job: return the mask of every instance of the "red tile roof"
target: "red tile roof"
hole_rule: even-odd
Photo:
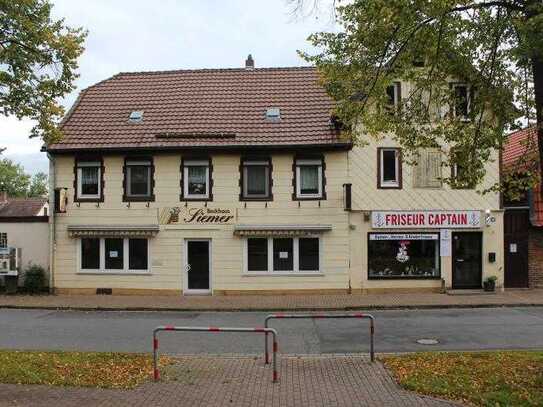
[[[520,160],[524,155],[527,160],[532,160],[539,161],[537,133],[536,127],[532,126],[509,134],[502,153],[502,165],[504,170],[513,169],[518,169]],[[532,190],[530,196],[530,216],[532,225],[541,227],[543,224],[543,195],[539,181]]]
[[[532,126],[512,133],[507,136],[507,139],[503,148],[502,161],[504,168],[514,166],[517,161],[523,156],[527,155],[534,159],[538,159],[537,134],[536,127]]]
[[[0,203],[0,217],[24,217],[37,216],[47,202],[47,198],[8,198],[8,200]]]
[[[193,147],[208,147],[297,146],[350,147],[350,142],[342,138],[330,121],[333,102],[324,89],[318,82],[318,72],[312,67],[286,68],[179,70],[175,71],[122,73],[85,89],[61,125],[65,137],[61,141],[48,147],[50,151],[89,149],[124,149],[128,148],[159,149]],[[265,113],[270,106],[280,108],[281,118],[278,122],[266,119]],[[143,122],[131,123],[128,119],[131,111],[143,111]]]

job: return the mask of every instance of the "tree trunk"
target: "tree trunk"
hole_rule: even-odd
[[[538,144],[539,162],[540,182],[542,187],[540,191],[543,191],[543,171],[541,170],[543,167],[543,57],[537,49],[537,55],[532,59],[533,75],[534,88],[535,98],[536,118],[537,140]]]

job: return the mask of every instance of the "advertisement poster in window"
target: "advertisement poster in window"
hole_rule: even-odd
[[[369,233],[368,238],[368,279],[431,279],[440,278],[440,241],[438,233]]]

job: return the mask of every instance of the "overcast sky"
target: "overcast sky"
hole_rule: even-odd
[[[81,26],[88,30],[86,49],[80,59],[79,70],[80,76],[76,82],[77,89],[62,101],[66,109],[70,106],[81,89],[123,71],[138,71],[199,68],[242,67],[249,52],[253,55],[256,67],[295,66],[306,65],[297,54],[296,50],[312,50],[306,40],[312,32],[334,30],[329,8],[324,6],[322,12],[306,18],[293,18],[288,0],[143,0],[52,0],[54,6],[53,13],[55,17],[64,17],[69,26]],[[47,171],[48,164],[45,155],[39,152],[41,141],[27,138],[32,122],[0,117],[0,146],[7,147],[5,155],[22,164],[28,172]]]

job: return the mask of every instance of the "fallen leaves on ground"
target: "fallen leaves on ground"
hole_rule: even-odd
[[[543,406],[543,352],[528,352],[502,351],[500,352],[453,353],[440,352],[430,353],[420,353],[398,356],[389,356],[382,359],[384,363],[394,374],[399,383],[405,388],[416,392],[449,399],[462,401],[479,406]]]
[[[35,384],[123,389],[130,389],[135,387],[151,377],[153,369],[151,357],[147,355],[118,353],[68,352],[11,351],[0,351],[0,383],[23,384]],[[171,358],[161,357],[160,364],[164,366],[171,363]]]

